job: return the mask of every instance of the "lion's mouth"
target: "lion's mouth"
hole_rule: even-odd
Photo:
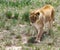
[[[35,23],[37,19],[36,17],[32,18],[29,20],[33,23]]]

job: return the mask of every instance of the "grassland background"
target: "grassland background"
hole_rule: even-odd
[[[58,50],[55,48],[59,48],[60,50],[60,0],[0,0],[0,50],[5,50],[5,47],[8,46],[14,46],[12,45],[17,46],[22,46],[23,48],[23,50],[31,50],[32,47],[32,50]],[[48,4],[52,4],[50,5],[54,6],[55,10],[55,23],[53,29],[52,27],[53,31],[51,31],[51,36],[46,36],[45,34],[44,38],[43,42],[42,40],[40,44],[22,44],[21,39],[21,34],[25,34],[31,36],[29,35],[33,36],[37,33],[34,27],[32,26],[30,26],[29,15],[29,13],[31,10],[39,8],[45,5]]]

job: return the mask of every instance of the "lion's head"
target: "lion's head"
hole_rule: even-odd
[[[39,17],[40,13],[35,11],[33,11],[32,13],[31,11],[29,18],[32,23],[36,22],[36,21]]]

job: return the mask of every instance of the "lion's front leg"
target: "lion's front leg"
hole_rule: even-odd
[[[39,42],[40,42],[43,32],[43,27],[40,27],[40,29],[38,29],[38,33],[36,37],[36,41]]]

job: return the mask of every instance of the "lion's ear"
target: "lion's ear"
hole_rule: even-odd
[[[38,12],[35,14],[38,16],[41,14]]]

